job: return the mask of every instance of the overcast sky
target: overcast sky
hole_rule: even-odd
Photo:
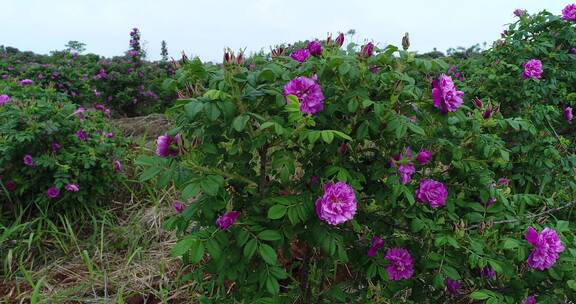
[[[410,32],[411,50],[425,52],[437,47],[441,51],[454,47],[494,41],[507,24],[514,21],[513,10],[520,7],[533,13],[545,9],[559,15],[562,8],[573,0],[487,0],[479,1],[457,0],[402,0],[398,1],[372,0],[323,1],[303,0],[106,0],[0,0],[1,21],[0,44],[41,53],[63,48],[67,41],[76,40],[86,43],[88,52],[109,56],[120,55],[128,49],[129,33],[133,26],[141,29],[144,46],[152,60],[160,58],[160,42],[166,39],[170,55],[176,57],[182,50],[189,54],[198,56],[203,60],[221,60],[224,47],[245,48],[249,51],[268,50],[269,46],[285,42],[317,38],[324,39],[328,32],[336,34],[340,31],[357,30],[353,40],[360,43],[368,39],[376,42],[380,45],[393,44],[399,45],[403,34]]]

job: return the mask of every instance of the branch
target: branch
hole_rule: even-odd
[[[502,224],[508,224],[518,222],[524,219],[531,219],[535,218],[568,208],[576,205],[576,201],[571,201],[573,202],[568,203],[565,205],[555,208],[551,209],[535,214],[530,215],[522,218],[523,217],[519,218],[504,220],[500,220],[489,223],[489,226],[497,225]],[[479,224],[475,224],[467,227],[466,228],[465,230],[469,230],[486,227],[486,224],[487,223],[483,222]]]
[[[269,145],[265,144],[259,149],[260,161],[260,172],[259,191],[262,199],[266,198],[265,197],[267,185],[266,172],[267,160],[268,162],[267,157],[268,146]]]

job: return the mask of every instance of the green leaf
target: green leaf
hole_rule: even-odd
[[[196,115],[204,109],[204,103],[203,103],[199,101],[192,101],[184,106],[184,109],[189,119],[192,120],[194,119]]]
[[[568,231],[569,229],[569,221],[559,220],[556,225],[556,231],[559,232]]]
[[[268,211],[268,218],[271,219],[278,219],[282,218],[286,214],[287,208],[286,206],[282,205],[275,205],[271,207],[270,207]]]
[[[288,278],[288,273],[283,269],[279,267],[269,267],[270,274],[271,274],[276,278],[282,280]]]
[[[277,231],[273,230],[265,230],[259,233],[258,233],[257,237],[262,240],[270,241],[274,241],[282,239],[282,235]]]
[[[202,242],[198,240],[194,240],[190,249],[190,258],[192,263],[195,264],[199,263],[202,259],[205,251],[205,247],[203,243]]]
[[[277,279],[272,276],[268,276],[266,279],[265,286],[266,284],[266,290],[271,294],[275,295],[279,293],[279,284],[277,280]]]
[[[185,254],[193,245],[196,241],[196,239],[192,237],[189,236],[184,238],[177,242],[171,250],[171,255],[175,257],[181,256]]]
[[[457,280],[458,280],[461,278],[458,272],[455,268],[448,265],[443,265],[442,269],[445,274],[452,279]]]
[[[248,241],[244,247],[243,253],[246,258],[251,259],[255,252],[257,248],[257,240],[255,239],[250,239],[252,240]]]
[[[323,130],[325,131],[321,131],[321,136],[324,142],[328,143],[329,144],[333,141],[334,137],[334,133],[332,131],[328,130]]]
[[[216,260],[219,260],[221,256],[221,251],[222,253],[220,246],[216,240],[214,239],[210,239],[206,244],[206,248],[211,257]]]
[[[139,179],[142,182],[149,180],[153,178],[161,172],[163,168],[161,167],[151,167],[144,170]]]
[[[408,129],[409,129],[413,132],[417,134],[425,136],[426,135],[425,130],[416,124],[414,123],[408,123],[407,125]]]
[[[208,119],[212,121],[215,121],[221,114],[221,112],[216,103],[208,103],[204,108],[206,114]]]
[[[243,130],[245,127],[250,117],[247,115],[243,114],[238,116],[233,120],[232,125],[232,127],[237,131],[239,132]]]
[[[181,195],[183,200],[186,200],[197,195],[200,191],[200,187],[198,183],[192,182],[194,183],[189,184],[182,190],[182,194]]]
[[[470,294],[471,299],[478,300],[483,300],[487,299],[492,298],[492,294],[490,291],[486,290],[481,290],[479,291],[475,291]]]
[[[218,191],[223,184],[224,180],[223,177],[216,175],[210,175],[203,179],[200,183],[200,185],[203,191],[208,195],[213,196],[217,195]]]
[[[259,253],[262,258],[267,264],[274,265],[277,263],[277,256],[275,250],[270,246],[266,244],[261,244],[259,247]]]

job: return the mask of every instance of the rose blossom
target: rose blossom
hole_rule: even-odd
[[[568,21],[572,21],[576,22],[576,4],[568,4],[562,11],[563,19]]]
[[[416,157],[416,161],[422,165],[424,165],[428,163],[432,157],[432,153],[429,151],[425,149],[423,149],[418,153]]]
[[[238,211],[229,211],[219,217],[216,221],[216,223],[221,230],[225,230],[227,229],[234,224],[241,213]]]
[[[407,184],[411,182],[411,177],[415,172],[415,168],[412,161],[412,155],[410,147],[406,147],[403,152],[403,154],[399,154],[394,156],[391,161],[391,167],[398,167],[398,172],[400,175],[400,182],[403,184]]]
[[[182,213],[184,209],[184,205],[183,203],[179,201],[175,201],[173,205],[173,206],[177,213]]]
[[[311,114],[315,114],[323,110],[324,106],[323,102],[324,96],[321,87],[317,83],[317,77],[315,74],[311,79],[304,76],[298,77],[288,82],[284,87],[284,96],[295,95],[298,99],[300,103],[300,110],[304,113]]]
[[[516,17],[520,17],[526,14],[526,10],[520,9],[515,9],[514,12],[513,12]]]
[[[10,96],[6,95],[7,94],[3,94],[1,95],[0,96],[0,106],[2,106],[9,103],[11,100]]]
[[[316,56],[321,56],[322,54],[322,47],[320,42],[316,40],[309,42],[307,48],[311,55]]]
[[[34,161],[31,155],[27,154],[25,154],[23,158],[23,161],[25,165],[30,167],[35,165]]]
[[[57,198],[60,194],[60,190],[58,188],[54,187],[50,187],[47,191],[47,194],[48,198],[52,199]]]
[[[116,161],[115,159],[113,163],[114,169],[115,171],[120,172],[122,171],[122,165],[120,161],[116,159]]]
[[[409,279],[413,275],[414,271],[414,262],[410,254],[407,249],[401,248],[390,248],[386,253],[385,258],[388,260],[389,264],[386,268],[388,275],[391,280],[396,280]]]
[[[448,195],[448,191],[443,183],[433,180],[429,179],[425,179],[420,181],[419,187],[415,193],[417,200],[422,203],[427,203],[433,208],[437,208],[445,205],[445,202]]]
[[[315,205],[316,213],[321,220],[331,225],[337,225],[352,219],[356,213],[357,205],[356,197],[354,191],[351,186],[343,182],[332,183],[330,182],[324,185],[324,192],[322,197],[318,198]]]
[[[460,292],[461,282],[450,278],[446,278],[444,282],[448,292],[453,295],[458,295]]]
[[[299,62],[303,62],[307,60],[310,56],[310,54],[309,50],[304,48],[305,49],[300,49],[293,52],[290,56],[293,59]]]
[[[455,112],[463,103],[463,92],[456,90],[455,86],[451,77],[444,74],[441,74],[438,80],[434,80],[432,84],[433,87],[432,92],[432,96],[434,104],[434,107],[438,108],[444,114],[451,112]]]
[[[384,245],[384,240],[377,236],[374,236],[372,239],[370,249],[369,247],[367,255],[371,257],[374,257],[379,249],[381,249]]]
[[[22,86],[28,86],[33,84],[34,82],[30,79],[26,79],[22,80],[18,83]]]
[[[564,251],[564,245],[554,230],[550,228],[546,228],[539,233],[532,227],[529,227],[527,232],[525,235],[525,239],[534,247],[527,260],[529,267],[540,270],[545,270],[552,267],[556,262],[559,257],[559,253]]]
[[[80,188],[77,184],[70,183],[65,186],[65,189],[70,192],[77,192],[81,189]]]
[[[522,303],[523,304],[537,304],[536,299],[534,295],[531,295],[527,297]]]
[[[175,136],[170,136],[165,134],[158,137],[157,142],[156,154],[161,157],[178,156],[178,148],[177,146],[180,140],[179,134]]]
[[[484,266],[486,267],[482,268],[480,272],[481,276],[486,278],[490,280],[490,279],[494,278],[495,274],[495,273],[492,267],[488,266]]]
[[[571,122],[573,118],[573,109],[570,107],[566,107],[564,110],[564,116],[567,121],[571,124]]]
[[[86,131],[82,129],[81,129],[76,132],[76,137],[82,141],[84,141],[88,139],[88,135]]]
[[[362,46],[361,51],[362,56],[365,57],[370,57],[373,55],[374,45],[372,42],[368,42],[366,45]]]
[[[522,75],[524,79],[532,78],[535,79],[540,79],[543,71],[542,70],[542,63],[540,60],[536,59],[532,59],[528,61],[523,65],[524,69],[524,70]]]

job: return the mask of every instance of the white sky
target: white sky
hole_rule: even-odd
[[[160,58],[160,41],[166,39],[170,55],[176,57],[183,49],[189,55],[197,55],[203,60],[221,61],[224,46],[236,49],[247,47],[247,51],[268,50],[271,45],[315,38],[324,39],[327,32],[332,32],[334,38],[338,31],[356,30],[354,41],[360,43],[368,38],[382,45],[391,44],[400,45],[402,34],[410,32],[411,50],[425,52],[437,47],[441,52],[450,47],[470,46],[476,43],[491,42],[498,38],[505,25],[515,20],[512,13],[515,8],[527,9],[530,13],[545,9],[559,15],[562,8],[575,0],[532,0],[528,1],[508,0],[438,0],[432,1],[420,0],[382,1],[374,0],[334,0],[330,1],[292,0],[127,0],[0,0],[0,44],[41,53],[64,48],[67,41],[76,40],[87,43],[87,51],[106,56],[121,55],[128,47],[130,29],[137,26],[142,32],[142,40],[151,60]]]

